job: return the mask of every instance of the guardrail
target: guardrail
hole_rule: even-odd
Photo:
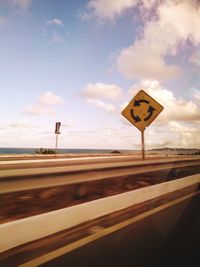
[[[182,178],[193,174],[200,173],[200,159],[189,159],[181,160],[179,159],[175,161],[169,160],[161,160],[158,162],[153,161],[133,163],[128,162],[99,164],[93,164],[77,166],[72,166],[52,168],[45,168],[33,169],[33,174],[31,169],[17,170],[16,175],[13,171],[10,173],[6,172],[8,176],[4,177],[1,170],[0,187],[0,223],[5,223],[10,221],[24,218],[79,204],[85,202],[118,194],[144,187],[169,181],[170,180]]]
[[[122,176],[152,172],[156,171],[173,170],[179,168],[187,167],[192,166],[200,166],[200,158],[194,159],[189,158],[189,159],[164,160],[154,161],[150,160],[145,162],[126,162],[91,164],[77,166],[55,167],[42,168],[26,169],[8,170],[4,170],[0,171],[0,193],[6,193],[39,188],[48,187],[92,181]]]

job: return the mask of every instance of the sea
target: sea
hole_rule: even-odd
[[[117,150],[113,149],[59,149],[56,151],[60,154],[75,154],[80,153],[85,154],[94,153],[104,153],[102,154],[110,153]],[[0,147],[0,154],[35,154],[35,151],[39,148],[16,148]],[[118,150],[116,151],[123,152],[133,152],[130,150]],[[48,148],[46,149],[50,149],[54,150],[53,148]]]
[[[94,154],[98,153],[99,154],[104,154],[119,151],[117,152],[126,153],[137,154],[142,152],[139,150],[131,150],[111,149],[71,149],[59,148],[56,153],[63,154]],[[200,149],[195,149],[171,148],[163,148],[161,149],[156,149],[146,150],[147,155],[148,154],[157,155],[155,154],[164,155],[191,155],[195,153],[199,153],[200,155]],[[36,151],[40,148],[16,148],[0,147],[0,155],[7,154],[31,154],[35,155]],[[46,148],[49,149],[55,150],[55,148]]]

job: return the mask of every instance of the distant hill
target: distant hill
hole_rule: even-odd
[[[161,154],[159,153],[166,154],[177,154],[182,155],[180,154],[187,155],[193,155],[195,154],[200,155],[200,149],[190,148],[175,148],[166,147],[162,148],[156,148],[148,150],[150,154],[152,153]]]

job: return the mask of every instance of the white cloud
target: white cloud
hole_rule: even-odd
[[[60,139],[60,145],[64,147],[78,148],[82,147],[89,148],[126,149],[141,149],[141,135],[139,131],[134,127],[127,127],[126,126],[119,128],[111,127],[94,129],[90,131],[79,130],[66,133],[66,139],[64,132]],[[146,149],[161,147],[175,147],[196,148],[200,148],[200,138],[199,134],[200,128],[200,124],[197,124],[195,128],[193,124],[188,124],[181,122],[170,122],[169,125],[163,125],[162,127],[154,126],[149,127],[145,132],[145,143]]]
[[[33,105],[29,105],[23,112],[23,114],[25,114],[33,116],[40,116],[44,115],[49,116],[55,116],[55,113],[53,109],[48,106],[50,106],[62,104],[64,101],[60,96],[48,91],[49,92],[46,92],[39,97],[37,102]]]
[[[113,113],[115,110],[115,106],[112,104],[107,103],[101,100],[93,99],[87,99],[88,102],[93,105],[99,108],[103,108],[105,110],[110,113]]]
[[[173,146],[176,147],[195,148],[200,148],[200,137],[199,133],[200,129],[200,124],[196,124],[195,126],[190,124],[185,124],[178,122],[170,122],[169,127],[169,131],[176,134],[176,138],[174,139]]]
[[[64,23],[61,19],[57,18],[53,18],[53,19],[46,21],[46,25],[48,26],[48,30],[47,31],[50,36],[50,42],[55,44],[64,43],[66,41],[66,37],[67,37],[69,33],[65,30]]]
[[[193,50],[189,58],[189,61],[194,64],[194,65],[197,69],[197,71],[200,71],[200,45],[198,48],[194,49],[194,52]]]
[[[45,23],[48,25],[62,26],[63,26],[63,21],[57,18],[56,18],[49,20]]]
[[[200,26],[200,10],[195,3],[195,2],[183,0],[178,2],[170,1],[165,1],[156,8],[155,16],[152,16],[146,20],[142,36],[138,39],[129,47],[122,50],[117,59],[118,70],[126,77],[131,79],[135,78],[139,78],[168,79],[175,77],[180,74],[180,68],[177,66],[168,64],[165,58],[169,55],[176,55],[188,39],[195,45],[200,44],[200,31],[198,30]]]
[[[52,93],[53,92],[47,91],[49,92],[46,92],[42,95],[39,97],[38,102],[43,105],[53,105],[62,104],[64,101],[61,97],[57,95]]]
[[[122,50],[117,60],[118,69],[125,77],[129,79],[140,78],[145,78],[143,77],[150,78],[161,79],[163,80],[178,76],[180,73],[179,67],[175,66],[168,66],[165,62],[161,55],[158,54],[158,50],[152,45],[147,42],[140,41],[136,41],[134,45]]]
[[[8,125],[9,124],[0,122],[0,129],[2,130],[6,130],[8,126]]]
[[[194,1],[190,1],[182,0],[184,1],[176,2],[166,2],[166,4],[161,5],[158,9],[158,13],[160,18],[158,22],[159,22],[162,28],[166,27],[165,28],[172,33],[170,34],[175,36],[171,38],[176,40],[171,41],[174,46],[173,42],[177,42],[176,38],[180,38],[184,41],[188,39],[196,43],[200,43],[200,33],[198,29],[200,25],[200,10],[198,5],[196,5]]]
[[[88,11],[83,13],[80,15],[81,19],[85,20],[89,19],[93,17],[97,17],[98,20],[103,21],[113,21],[117,18],[123,15],[126,11],[135,7],[138,7],[142,12],[144,16],[145,11],[151,9],[157,5],[161,2],[164,2],[161,0],[119,0],[90,0],[87,5],[87,7]]]
[[[110,20],[114,20],[116,16],[119,16],[125,11],[129,8],[135,6],[138,2],[138,0],[108,0],[90,0],[87,6],[90,12],[94,15],[100,20],[105,20],[103,19]]]
[[[26,124],[26,120],[20,120],[15,122],[7,124],[7,128],[3,131],[0,132],[0,136],[1,146],[5,146],[6,143],[8,147],[41,147],[53,147],[55,146],[55,142],[54,125],[50,124],[47,120],[45,120],[41,122],[38,121],[37,125],[33,123],[31,128],[31,122],[30,122]]]
[[[194,92],[194,98],[198,100],[196,101],[199,101],[200,104],[200,90],[195,89]]]
[[[87,6],[89,11],[85,13],[84,17],[89,18],[95,16],[100,20],[112,21],[124,14],[124,12],[130,9],[136,9],[144,23],[143,31],[139,33],[139,35],[129,47],[122,49],[118,56],[117,61],[118,70],[128,79],[143,78],[165,80],[174,78],[181,74],[181,71],[180,67],[172,63],[168,63],[168,56],[176,56],[184,46],[188,40],[195,46],[200,44],[200,12],[199,1],[177,0],[121,0],[117,1],[113,0],[90,0]],[[199,62],[195,57],[195,62]],[[190,60],[194,62],[194,58]]]
[[[162,87],[158,81],[154,80],[147,80],[147,79],[142,81],[140,85],[133,86],[130,90],[129,93],[134,96],[138,90],[137,88],[141,88],[145,90],[145,91],[162,105],[163,105],[164,109],[161,114],[160,114],[156,120],[156,121],[160,122],[179,121],[186,121],[184,122],[192,121],[196,121],[200,120],[200,107],[192,101],[183,99],[182,98],[176,99],[176,98],[172,92]]]
[[[34,128],[37,126],[30,121],[26,119],[20,119],[22,120],[18,120],[13,122],[1,123],[0,125],[0,129],[10,132],[14,131],[13,130],[13,129],[16,130],[16,128],[21,129],[29,129]]]
[[[60,140],[59,142],[60,146],[65,147],[72,148],[76,148],[80,149],[80,147],[82,148],[101,149],[133,149],[137,148],[140,138],[139,134],[133,141],[133,136],[130,130],[131,129],[121,129],[113,127],[109,127],[99,128],[95,128],[92,130],[84,130],[70,131],[66,133],[66,136],[63,132],[62,136],[60,136]]]
[[[82,96],[91,104],[95,106],[103,109],[110,113],[114,113],[116,109],[114,105],[112,103],[108,103],[108,101],[112,101],[111,102],[119,100],[122,96],[122,92],[121,88],[116,85],[112,84],[96,83],[94,84],[88,83],[82,93]]]
[[[175,122],[173,121],[169,123],[169,129],[174,132],[182,133],[186,133],[187,136],[190,135],[190,134],[195,132],[195,128],[187,127],[179,122]],[[188,131],[189,129],[189,133],[188,135]]]
[[[32,128],[35,126],[28,120],[20,120],[9,124],[10,127],[19,128]]]
[[[65,30],[64,24],[62,20],[58,18],[53,18],[53,19],[46,21],[46,25],[49,26],[48,28],[48,32],[50,36],[50,42],[53,43],[64,43],[68,34]],[[53,27],[50,27],[51,25]]]
[[[200,124],[177,122],[172,121],[167,124],[168,125],[163,125],[159,127],[158,126],[154,126],[154,124],[145,131],[146,148],[164,147],[189,148],[200,148],[200,138],[199,134],[200,128]]]
[[[150,9],[154,6],[160,1],[158,0],[142,0],[137,2],[143,3],[142,4],[142,8],[149,9]]]
[[[53,110],[48,107],[44,106],[40,104],[34,104],[36,105],[31,105],[27,107],[23,113],[24,114],[30,115],[33,116],[40,116],[45,115],[54,116],[55,114]]]
[[[86,86],[86,87],[83,92],[83,96],[90,99],[98,99],[100,98],[109,99],[113,101],[118,99],[122,96],[122,92],[121,88],[116,85],[112,84],[97,83],[93,84],[92,83],[88,83]]]

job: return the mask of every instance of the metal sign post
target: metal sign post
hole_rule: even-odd
[[[144,91],[140,90],[136,95],[130,102],[122,112],[122,115],[141,131],[142,154],[142,160],[145,160],[145,154],[144,135],[145,128],[148,127],[164,108],[154,99]]]
[[[56,138],[55,151],[55,159],[57,157],[57,153],[58,139],[58,135],[60,134],[60,130],[61,122],[56,122],[55,129]]]
[[[55,152],[55,159],[57,155],[57,151],[58,137],[58,133],[56,133],[56,139]]]
[[[142,151],[142,160],[145,160],[145,151],[144,138],[144,131],[141,131],[141,137]]]

